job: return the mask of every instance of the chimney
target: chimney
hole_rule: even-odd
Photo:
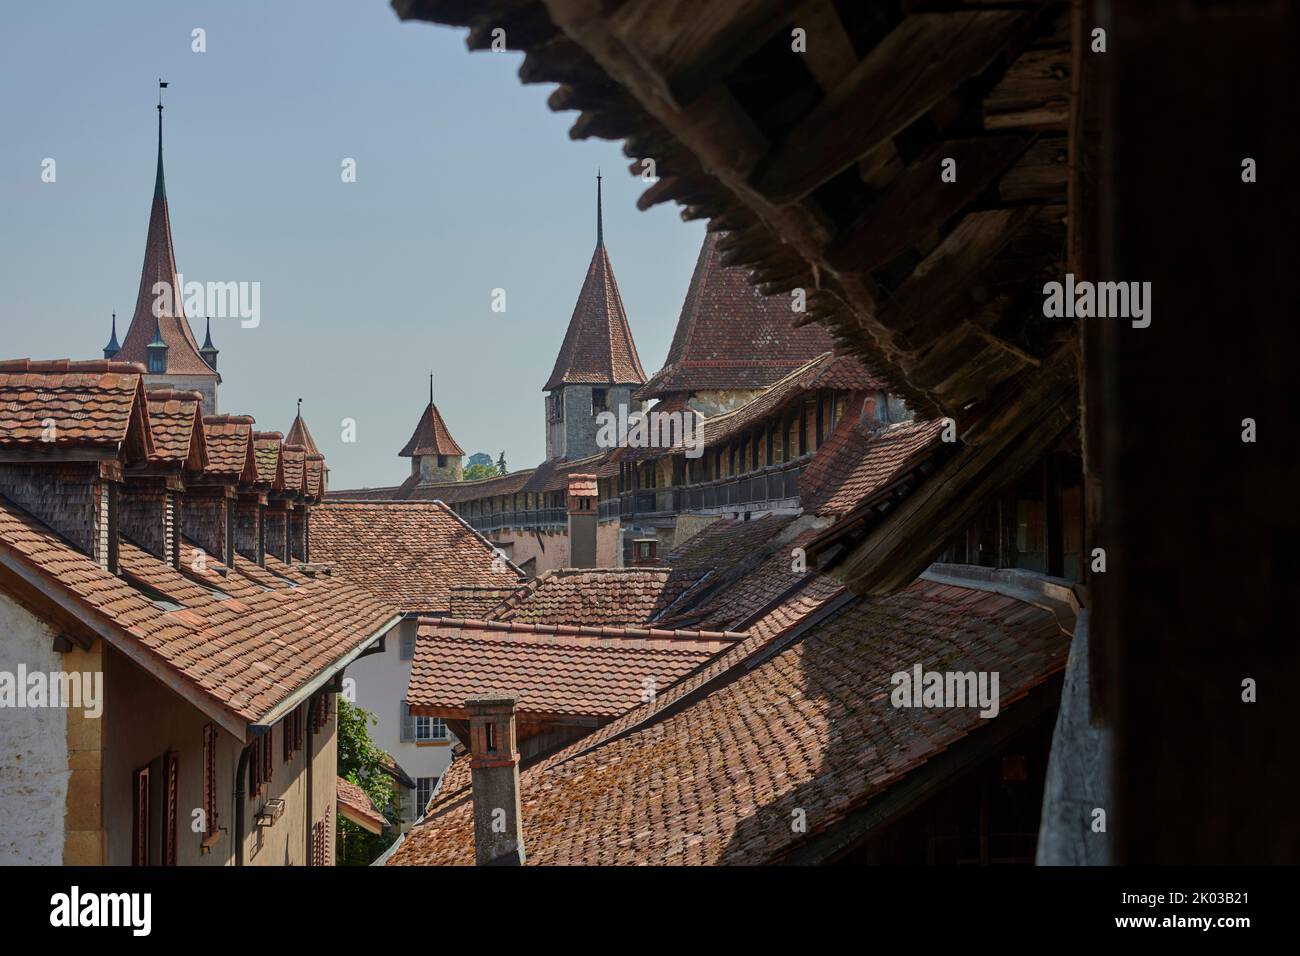
[[[570,553],[569,566],[576,568],[597,568],[598,493],[597,476],[592,474],[570,474],[568,478],[567,498]]]
[[[470,728],[470,762],[474,820],[476,865],[522,865],[525,861],[519,790],[519,757],[516,746],[515,699],[509,696],[483,695],[466,699]]]

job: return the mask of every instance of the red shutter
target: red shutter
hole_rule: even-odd
[[[162,838],[162,862],[164,866],[177,866],[177,832],[179,809],[178,802],[178,753],[169,751],[165,756],[164,819]]]
[[[204,727],[203,748],[203,804],[206,825],[204,835],[205,839],[217,831],[218,823],[216,792],[216,724],[209,723]]]
[[[135,772],[133,782],[133,843],[132,866],[145,866],[149,865],[150,779],[150,772],[147,766]]]

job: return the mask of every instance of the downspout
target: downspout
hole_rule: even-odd
[[[236,771],[234,792],[235,806],[235,826],[233,836],[235,856],[235,867],[243,867],[243,838],[245,830],[246,801],[245,780],[252,747],[251,743],[242,748]]]

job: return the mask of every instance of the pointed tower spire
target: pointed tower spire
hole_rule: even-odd
[[[212,342],[210,331],[210,315],[206,320],[205,339],[203,345],[199,350],[199,354],[210,368],[215,371],[217,367],[217,362],[219,351]]]
[[[320,452],[301,414],[302,399],[297,399],[297,411],[296,416],[284,440],[286,445],[295,445],[303,447],[309,456],[320,456]]]
[[[168,84],[159,78],[159,101],[157,106],[158,114],[158,141],[156,178],[154,196],[155,201],[166,199],[162,151],[162,113],[163,109],[162,98],[162,89],[166,88]]]
[[[112,328],[110,342],[103,348],[103,354],[105,359],[111,359],[115,358],[121,349],[117,339],[116,326],[116,316],[115,311],[112,314]]]
[[[135,308],[116,359],[144,364],[151,371],[158,357],[165,359],[165,374],[186,376],[191,380],[186,384],[204,395],[204,414],[217,414],[220,377],[210,360],[215,360],[215,350],[208,356],[201,355],[199,346],[184,310],[184,290],[176,267],[162,159],[162,92],[169,84],[159,79],[157,165],[156,178]],[[165,346],[165,351],[154,347],[158,342]]]
[[[602,206],[601,183],[602,178],[598,167],[597,182],[597,247],[603,247],[603,221]]]

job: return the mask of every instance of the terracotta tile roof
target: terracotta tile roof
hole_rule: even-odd
[[[268,552],[264,556],[266,568],[279,576],[301,584],[313,580],[313,578],[299,570],[297,565],[292,565],[284,562]]]
[[[336,795],[339,814],[354,823],[375,834],[381,833],[389,824],[385,817],[377,810],[369,797],[360,786],[343,777],[339,776],[336,783]]]
[[[533,476],[535,469],[514,471],[506,475],[468,481],[452,482],[428,482],[420,480],[419,476],[413,476],[393,491],[392,500],[415,500],[426,501],[441,500],[448,504],[523,491]]]
[[[596,497],[599,493],[596,474],[588,474],[570,473],[567,478],[567,493],[574,497]]]
[[[322,454],[316,444],[300,412],[295,417],[290,429],[284,439],[285,444],[301,446],[309,457],[313,455],[319,456]]]
[[[786,643],[771,643],[770,656],[744,667],[745,649],[737,647],[715,663],[722,673],[692,678],[661,696],[677,695],[676,706],[658,700],[635,711],[562,753],[521,771],[522,820],[528,864],[751,864],[779,862],[806,839],[822,832],[988,723],[975,708],[896,708],[890,703],[891,675],[920,663],[953,671],[999,672],[1002,713],[1064,668],[1069,642],[1051,612],[999,594],[921,581],[888,598],[856,598],[816,620]],[[472,807],[464,786],[439,798],[390,859],[390,865],[468,864],[473,862]],[[807,834],[793,832],[790,821],[795,808],[805,811]],[[454,766],[448,775],[458,782],[466,773]]]
[[[398,763],[392,755],[384,752],[381,759],[381,769],[393,777],[398,784],[412,790],[416,789],[417,783]]]
[[[207,467],[208,463],[205,434],[202,424],[202,397],[199,392],[162,388],[150,388],[146,391],[150,426],[156,459],[169,462],[198,464],[200,470]]]
[[[841,517],[865,498],[881,490],[913,467],[939,443],[943,425],[942,420],[904,422],[891,425],[878,433],[855,416],[847,416],[838,423],[836,429],[800,476],[798,482],[801,504],[805,511],[827,517]]]
[[[182,537],[180,553],[180,573],[208,587],[217,589],[238,598],[247,598],[256,596],[265,590],[264,585],[241,571],[252,562],[236,559],[236,570],[232,571],[216,556],[206,553],[200,545],[186,537]]]
[[[486,619],[548,625],[627,626],[648,623],[674,603],[699,577],[700,573],[675,574],[667,568],[618,568],[578,569],[566,568],[546,571],[510,596],[486,615]]]
[[[518,569],[497,557],[492,546],[441,502],[327,502],[312,511],[312,559],[332,565],[336,572],[386,597],[406,613],[446,613],[449,609],[451,587],[458,585],[509,587],[521,583]]]
[[[401,457],[412,457],[430,455],[440,455],[458,457],[466,454],[452,437],[439,411],[434,403],[430,402],[425,408],[410,439],[398,454]]]
[[[284,444],[281,450],[282,467],[284,474],[285,492],[304,494],[305,490],[305,450],[300,446]]]
[[[537,466],[529,480],[522,490],[529,492],[542,492],[567,490],[569,476],[574,473],[594,474],[597,478],[610,477],[617,474],[619,468],[617,460],[607,451],[587,458],[568,461],[558,460],[549,460]]]
[[[128,571],[185,608],[166,611],[124,578],[112,575],[6,499],[0,498],[0,559],[47,583],[83,620],[106,627],[121,649],[143,666],[169,674],[172,688],[192,695],[208,713],[219,717],[232,732],[273,715],[275,707],[346,655],[397,622],[396,613],[387,603],[359,587],[338,581],[321,580],[296,588],[252,593],[216,601],[209,592],[200,596],[165,564],[128,545],[124,550]]]
[[[135,311],[116,359],[146,364],[149,344],[158,330],[168,347],[166,372],[170,374],[203,375],[219,380],[219,375],[200,357],[198,344],[184,313],[182,289],[178,280],[170,225],[169,208],[162,185],[161,154],[146,240],[146,245]],[[171,312],[156,319],[153,313],[155,297],[152,288],[157,282],[166,282],[174,292]]]
[[[416,713],[457,718],[468,717],[462,702],[477,693],[500,692],[516,695],[519,713],[536,718],[615,717],[641,702],[648,688],[657,692],[699,667],[745,635],[718,632],[632,628],[552,626],[425,617],[420,622],[415,654],[406,699]]]
[[[309,454],[305,456],[304,469],[304,492],[306,496],[313,498],[322,498],[325,488],[325,477],[326,471],[323,456]]]
[[[154,450],[147,423],[141,368],[131,363],[99,360],[83,362],[63,360],[39,361],[20,359],[0,362],[0,445],[56,449],[80,449],[115,452],[133,443],[137,454],[152,455]]]
[[[737,519],[721,519],[708,525],[665,556],[674,568],[713,568],[732,565],[752,554],[778,535],[796,518],[792,515],[766,514],[748,521]]]
[[[254,432],[253,436],[256,477],[257,483],[270,486],[274,490],[281,490],[284,486],[284,475],[282,459],[282,450],[283,438],[280,432]]]
[[[520,590],[519,586],[501,587],[453,586],[450,590],[448,615],[455,618],[482,619],[486,618],[504,601]]]
[[[775,382],[814,357],[833,348],[830,334],[818,324],[795,327],[790,295],[764,296],[750,285],[745,268],[721,266],[718,242],[724,233],[710,233],[705,236],[664,367],[635,395],[643,400],[677,392],[763,388]]]
[[[251,416],[223,415],[203,417],[205,439],[210,464],[204,473],[208,476],[251,482],[257,477],[253,439],[254,420]]]
[[[542,390],[550,391],[564,384],[625,384],[640,385],[646,381],[606,249],[602,242],[597,244],[551,374]]]

